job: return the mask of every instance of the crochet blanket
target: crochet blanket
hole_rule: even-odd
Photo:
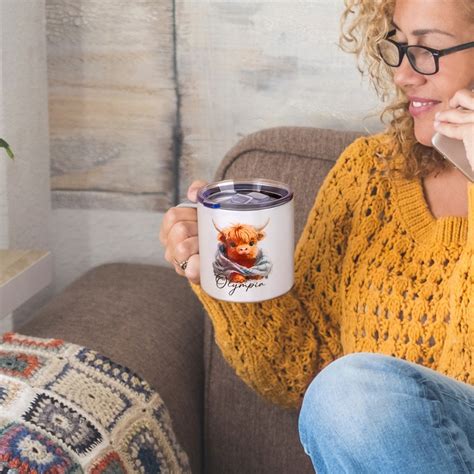
[[[159,395],[140,377],[128,369],[89,349],[56,339],[40,339],[13,333],[5,333],[0,341],[0,473],[64,474],[69,473],[113,474],[128,473],[191,473],[187,456],[176,441],[168,411]]]

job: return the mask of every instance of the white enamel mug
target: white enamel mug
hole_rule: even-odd
[[[204,291],[214,298],[232,302],[257,302],[277,297],[289,291],[294,283],[294,202],[292,190],[284,183],[263,179],[250,179],[246,180],[228,180],[209,184],[198,191],[196,203],[188,202],[180,203],[178,207],[197,207],[200,263],[200,284]]]

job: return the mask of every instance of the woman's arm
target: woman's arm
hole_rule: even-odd
[[[445,345],[440,359],[439,370],[450,375],[474,385],[474,183],[468,183],[468,232],[467,241],[450,281],[450,314],[452,319],[447,330]],[[436,114],[435,128],[438,132],[455,139],[463,140],[468,159],[474,171],[474,90],[464,89],[457,92],[449,102],[451,109]]]
[[[442,372],[461,380],[474,385],[474,183],[470,183],[468,191],[469,204],[468,211],[468,233],[466,245],[457,263],[453,274],[449,281],[450,289],[450,314],[451,320],[447,329],[446,338],[438,369]]]
[[[287,407],[298,406],[308,384],[318,371],[342,354],[339,329],[339,321],[341,305],[339,294],[341,271],[347,240],[358,202],[363,194],[363,183],[367,173],[369,154],[363,156],[362,149],[367,153],[367,139],[359,139],[346,149],[326,178],[318,194],[295,252],[295,286],[289,293],[271,300],[253,304],[224,302],[208,296],[197,284],[191,286],[201,300],[213,323],[216,341],[226,359],[244,381],[268,400]]]

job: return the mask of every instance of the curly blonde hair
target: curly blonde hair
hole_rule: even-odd
[[[341,31],[339,44],[344,51],[356,54],[358,62],[358,68],[361,73],[367,71],[369,78],[377,93],[384,103],[388,100],[388,105],[384,108],[380,116],[383,122],[389,117],[387,132],[393,146],[390,156],[380,156],[381,161],[388,173],[399,173],[407,178],[424,177],[434,171],[441,170],[447,166],[446,162],[436,150],[417,142],[414,132],[414,121],[408,111],[409,102],[407,97],[402,90],[394,85],[393,76],[393,68],[387,66],[380,58],[377,48],[377,43],[386,36],[393,27],[391,26],[396,0],[344,0],[345,8],[341,18]],[[460,0],[464,6],[470,19],[474,22],[474,2],[470,0]],[[403,162],[392,159],[397,156],[404,156]]]

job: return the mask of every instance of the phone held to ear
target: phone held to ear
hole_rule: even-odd
[[[432,143],[435,149],[437,150],[460,171],[472,182],[474,182],[474,172],[467,157],[466,150],[464,146],[463,141],[447,137],[436,132],[432,139]]]

